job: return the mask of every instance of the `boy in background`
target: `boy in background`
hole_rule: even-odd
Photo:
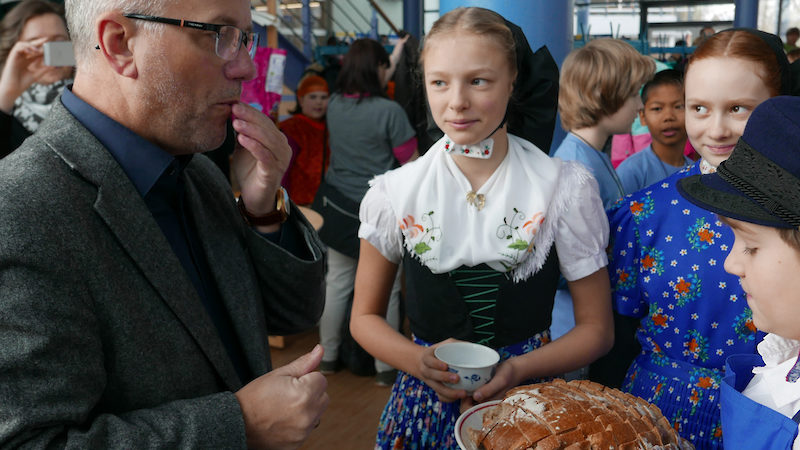
[[[740,448],[764,448],[777,449],[799,449],[800,442],[797,438],[800,415],[800,367],[797,363],[800,349],[800,205],[800,97],[775,97],[764,102],[754,110],[741,137],[729,158],[718,166],[716,173],[689,177],[680,180],[678,188],[682,195],[696,205],[716,213],[732,228],[736,239],[724,263],[725,271],[740,277],[754,325],[760,330],[768,333],[757,347],[759,354],[734,355],[727,358],[726,376],[721,388],[722,429],[724,442]]]
[[[566,161],[575,160],[585,165],[598,182],[601,198],[606,209],[626,194],[608,155],[603,150],[612,135],[630,132],[632,124],[642,106],[639,91],[643,84],[652,78],[656,65],[652,59],[642,55],[629,44],[617,39],[600,38],[590,41],[583,47],[573,50],[566,58],[562,66],[559,87],[558,105],[563,129],[569,132],[553,155]],[[565,334],[575,326],[572,298],[564,283],[555,296],[551,327],[551,338],[554,340]],[[585,377],[583,370],[565,375],[569,379]]]
[[[585,165],[594,176],[599,184],[601,197],[606,209],[626,194],[608,156],[603,151],[607,140],[614,134],[628,133],[642,105],[638,92],[644,83],[651,79],[655,70],[654,60],[642,55],[629,44],[620,40],[602,38],[590,41],[583,47],[573,50],[566,58],[562,66],[559,88],[559,111],[563,128],[568,134],[553,155],[564,160],[576,160]]]
[[[658,72],[642,89],[641,96],[644,107],[639,113],[640,122],[649,129],[652,139],[651,145],[627,158],[616,169],[621,182],[626,193],[633,193],[665,178],[692,163],[684,154],[687,137],[684,120],[685,116],[683,81],[682,73],[672,68]]]

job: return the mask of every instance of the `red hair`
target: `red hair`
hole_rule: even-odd
[[[685,70],[687,74],[691,68],[693,62],[704,59],[717,57],[736,58],[755,63],[760,69],[758,74],[770,92],[771,96],[781,95],[783,73],[782,68],[774,51],[764,40],[752,32],[741,30],[720,32],[710,37],[701,44],[691,56]]]

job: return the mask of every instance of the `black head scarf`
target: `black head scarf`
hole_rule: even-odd
[[[521,28],[515,24],[506,20],[506,24],[511,30],[516,43],[517,75],[512,95],[507,111],[508,131],[513,134],[533,143],[547,154],[551,146],[555,125],[558,106],[559,74],[558,66],[546,46],[542,46],[534,54]]]

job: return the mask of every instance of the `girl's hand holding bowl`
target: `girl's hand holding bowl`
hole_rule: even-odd
[[[500,358],[499,354],[494,350],[484,345],[460,341],[441,344],[434,349],[434,356],[448,365],[448,370],[458,375],[460,380],[456,383],[443,383],[448,387],[465,391],[470,394],[488,382],[492,377]]]

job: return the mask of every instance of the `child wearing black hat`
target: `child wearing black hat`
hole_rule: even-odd
[[[717,173],[687,177],[679,182],[678,190],[688,200],[700,207],[718,214],[733,231],[735,240],[725,261],[725,270],[739,278],[752,314],[753,322],[758,329],[769,333],[758,345],[758,354],[734,355],[727,359],[726,375],[721,390],[722,428],[725,443],[736,443],[736,448],[757,448],[786,449],[800,449],[800,441],[797,437],[800,418],[800,366],[797,362],[800,343],[800,205],[800,98],[783,96],[767,100],[754,110],[741,137],[729,158],[718,165]]]

